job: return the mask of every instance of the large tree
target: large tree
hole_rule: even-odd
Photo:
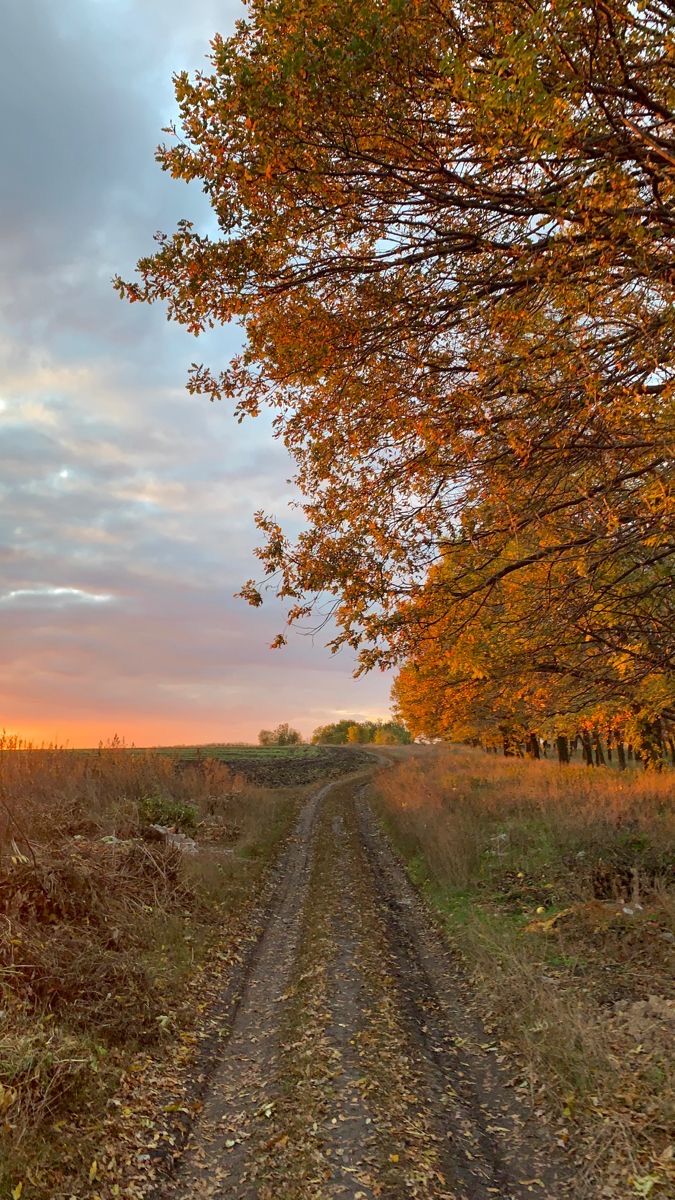
[[[220,232],[209,238],[186,221],[139,265],[140,279],[118,286],[131,300],[166,301],[170,316],[195,331],[237,319],[245,331],[245,349],[222,372],[195,365],[189,386],[213,398],[228,397],[242,416],[272,405],[278,432],[294,455],[308,525],[292,545],[273,516],[259,514],[264,572],[290,604],[290,621],[306,620],[318,595],[332,594],[339,638],[359,648],[364,666],[409,657],[419,632],[419,604],[433,591],[433,612],[478,622],[502,578],[540,567],[538,579],[555,574],[557,613],[571,613],[582,636],[628,657],[639,675],[645,654],[664,673],[672,662],[672,615],[663,581],[674,545],[670,492],[673,397],[673,5],[667,0],[634,4],[611,0],[467,0],[460,5],[442,0],[254,0],[232,39],[214,39],[209,72],[175,78],[181,123],[158,159],[177,178],[200,181],[211,201]],[[648,613],[649,633],[635,640],[634,606]],[[251,582],[244,593],[259,604],[262,588]],[[654,586],[653,609],[643,593]]]

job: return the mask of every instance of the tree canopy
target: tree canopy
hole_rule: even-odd
[[[406,681],[433,673],[435,691],[481,679],[523,705],[546,692],[545,712],[569,714],[596,703],[637,706],[647,719],[674,720],[672,558],[675,544],[672,507],[674,177],[672,3],[611,0],[467,0],[463,3],[392,0],[254,0],[233,37],[213,39],[210,71],[175,78],[181,122],[158,159],[175,178],[201,181],[219,224],[215,238],[184,222],[139,264],[139,279],[117,285],[130,300],[165,301],[170,316],[195,332],[236,319],[245,331],[245,348],[222,371],[194,364],[188,386],[210,397],[232,399],[240,417],[271,405],[277,431],[294,457],[307,524],[293,544],[273,514],[258,513],[264,580],[288,603],[290,623],[311,621],[318,597],[333,596],[334,648],[345,642],[358,650],[362,669],[404,662]],[[264,587],[250,580],[243,592],[253,605],[263,602]]]

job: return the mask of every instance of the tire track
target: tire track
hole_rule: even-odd
[[[248,1179],[251,1152],[275,1103],[273,1088],[281,1011],[295,960],[309,874],[316,819],[321,802],[334,784],[330,783],[318,790],[303,808],[292,839],[279,865],[279,885],[266,927],[255,952],[220,1063],[213,1076],[204,1109],[194,1129],[174,1180],[165,1188],[165,1195],[179,1200],[224,1196],[243,1199],[254,1194]]]
[[[279,882],[270,915],[255,954],[206,1102],[174,1180],[163,1190],[166,1200],[213,1198],[233,1200],[532,1200],[562,1200],[567,1193],[567,1168],[512,1089],[477,1015],[471,1013],[470,990],[457,970],[448,947],[382,833],[367,802],[363,776],[324,785],[306,805],[279,868]]]

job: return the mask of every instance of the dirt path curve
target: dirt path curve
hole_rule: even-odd
[[[445,944],[388,845],[367,803],[364,776],[322,786],[305,808],[282,866],[279,888],[201,1116],[176,1173],[163,1194],[175,1200],[208,1197],[236,1200],[320,1200],[340,1196],[354,1200],[493,1200],[557,1200],[566,1194],[565,1171],[508,1085],[505,1069],[470,1006],[470,999]]]

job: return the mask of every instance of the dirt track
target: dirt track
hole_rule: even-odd
[[[269,921],[256,951],[223,1054],[212,1079],[204,1110],[164,1196],[173,1200],[203,1197],[272,1200],[314,1200],[331,1197],[442,1200],[516,1200],[565,1196],[565,1171],[554,1148],[542,1141],[537,1123],[508,1085],[508,1071],[469,1006],[470,998],[443,940],[389,848],[368,805],[363,777],[324,784],[306,805],[283,863]]]

